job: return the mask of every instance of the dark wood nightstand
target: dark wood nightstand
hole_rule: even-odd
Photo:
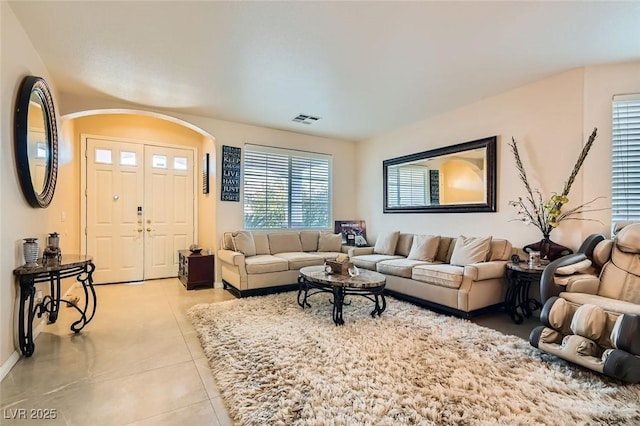
[[[214,288],[214,256],[209,254],[194,254],[187,250],[179,250],[178,277],[188,291],[198,287],[205,287]]]

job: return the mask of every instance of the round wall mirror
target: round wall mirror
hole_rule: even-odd
[[[31,206],[44,208],[49,205],[53,197],[57,179],[58,157],[58,137],[55,111],[52,97],[49,89],[44,79],[33,76],[28,76],[23,81],[20,87],[16,106],[14,143],[17,171],[22,192]]]

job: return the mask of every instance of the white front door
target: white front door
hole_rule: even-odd
[[[87,186],[86,190],[87,238],[87,253],[93,256],[96,267],[93,277],[95,283],[138,281],[143,279],[144,234],[142,218],[138,213],[138,207],[142,207],[144,188],[144,162],[143,145],[99,139],[87,139]]]
[[[87,138],[87,171],[86,210],[87,226],[86,231],[87,253],[93,256],[96,267],[93,278],[95,283],[106,283],[136,281],[148,279],[177,276],[177,250],[188,248],[194,240],[194,150],[170,148],[104,139]]]
[[[144,203],[146,210],[145,215],[145,279],[159,278],[171,276],[175,276],[177,272],[177,250],[187,248],[193,243],[194,225],[194,193],[193,152],[188,150],[147,145],[145,149],[145,192]]]

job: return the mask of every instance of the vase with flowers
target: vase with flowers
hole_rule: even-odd
[[[543,197],[542,192],[531,187],[514,138],[509,145],[514,156],[519,176],[525,187],[527,194],[525,198],[520,197],[514,201],[508,203],[517,209],[518,220],[526,224],[536,226],[542,232],[542,239],[538,242],[524,247],[525,251],[540,251],[541,260],[553,260],[565,254],[572,254],[571,250],[550,240],[550,233],[559,226],[562,221],[569,220],[592,220],[577,216],[583,213],[604,210],[592,208],[594,201],[604,197],[599,197],[573,208],[563,211],[563,206],[569,202],[568,196],[572,185],[583,163],[597,136],[597,128],[595,128],[584,146],[573,169],[560,194],[555,193],[547,198]]]

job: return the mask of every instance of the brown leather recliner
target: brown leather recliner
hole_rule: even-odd
[[[590,369],[627,382],[640,383],[640,222],[624,226],[611,240],[599,235],[590,236],[575,254],[563,257],[549,264],[543,273],[541,280],[541,293],[543,305],[540,318],[543,325],[536,328],[530,333],[530,343],[539,349]]]

